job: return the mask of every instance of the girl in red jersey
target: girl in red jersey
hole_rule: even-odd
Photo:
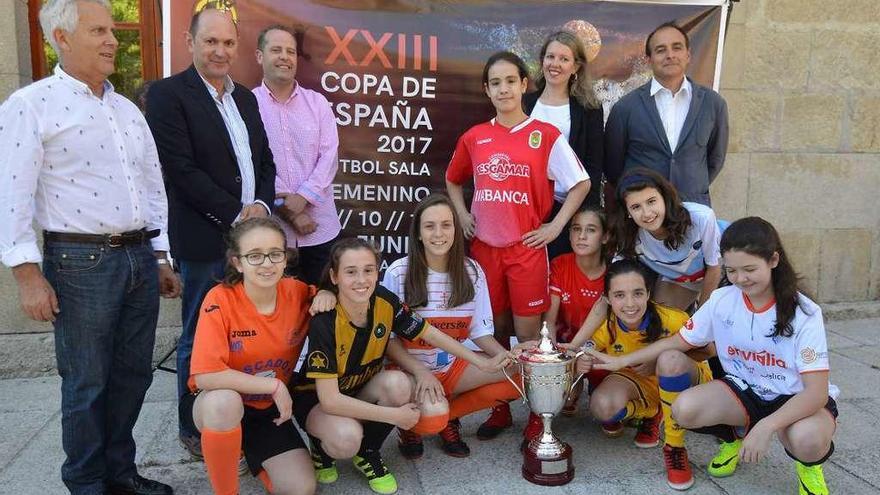
[[[386,271],[382,284],[438,329],[459,342],[469,339],[489,357],[507,353],[493,336],[494,329],[486,279],[480,266],[473,260],[465,256],[465,239],[449,198],[436,193],[422,200],[415,209],[409,236],[410,254],[392,263]],[[423,417],[433,417],[438,422],[432,432],[417,428],[409,430],[399,429],[399,450],[409,460],[423,455],[422,435],[439,432],[442,450],[452,457],[467,457],[471,450],[461,438],[459,418],[472,412],[491,407],[498,402],[518,398],[519,394],[500,372],[488,372],[420,339],[414,341],[392,338],[388,346],[388,357],[411,375],[415,383],[414,397]]]
[[[607,260],[609,256],[607,245],[610,234],[605,213],[597,207],[587,206],[578,211],[572,218],[569,227],[569,240],[572,251],[561,255],[552,260],[550,268],[550,288],[551,300],[550,307],[544,317],[550,330],[551,338],[558,343],[570,343],[581,327],[594,305],[600,301],[604,288],[604,280]],[[578,398],[583,386],[581,380],[578,386],[561,412],[566,415],[573,415]],[[587,377],[592,389],[601,379],[601,372]],[[535,428],[536,435],[540,430],[541,423],[537,422]]]
[[[315,294],[315,288],[283,275],[287,255],[284,232],[274,220],[254,217],[239,223],[229,232],[228,265],[224,282],[209,291],[203,302],[195,335],[189,384],[192,393],[182,399],[180,407],[189,413],[184,415],[200,433],[206,468],[214,493],[227,495],[238,493],[238,463],[241,450],[252,473],[260,478],[273,493],[296,494],[312,494],[316,487],[314,470],[303,440],[291,421],[292,403],[288,385],[307,333],[310,301]],[[323,290],[322,295],[315,298],[313,311],[328,311],[335,303],[335,296]]]
[[[509,52],[499,52],[490,57],[484,67],[482,79],[485,91],[497,113],[491,121],[472,127],[460,137],[446,173],[447,190],[460,219],[465,235],[472,239],[470,254],[485,270],[498,340],[503,342],[507,339],[511,320],[513,329],[520,341],[537,339],[542,314],[549,306],[547,244],[558,236],[582,202],[590,188],[590,179],[563,135],[555,126],[531,118],[523,112],[522,97],[528,85],[528,68],[518,56]],[[506,405],[493,411],[484,431],[494,436],[510,424],[510,412]],[[474,195],[470,210],[464,200],[463,185],[471,180],[474,185]],[[543,223],[552,209],[554,197],[564,198],[562,207],[549,223]]]

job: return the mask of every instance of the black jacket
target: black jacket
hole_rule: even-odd
[[[570,97],[569,104],[571,124],[569,143],[584,166],[590,178],[591,186],[585,204],[599,206],[601,179],[604,169],[603,135],[604,131],[602,108],[590,109],[583,106],[574,98]],[[531,114],[540,95],[538,91],[523,95],[523,105],[526,113]]]
[[[241,177],[232,142],[221,115],[195,67],[191,66],[186,70],[151,85],[147,96],[146,117],[156,143],[165,180],[169,203],[169,231],[172,255],[179,259],[194,261],[210,261],[222,259],[225,253],[225,234],[241,210]],[[272,207],[274,199],[275,167],[256,99],[251,91],[236,83],[232,96],[248,130],[255,180],[255,197]]]

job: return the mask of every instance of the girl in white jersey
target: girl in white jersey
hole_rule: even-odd
[[[714,476],[730,476],[739,462],[757,462],[766,455],[774,432],[795,462],[800,494],[829,494],[820,465],[834,452],[832,439],[836,426],[838,388],[829,383],[829,360],[821,309],[798,290],[797,278],[774,227],[759,217],[748,217],[732,223],[723,234],[720,247],[727,277],[734,285],[716,290],[679,332],[680,338],[664,339],[631,354],[617,357],[591,352],[601,363],[596,367],[614,370],[634,364],[656,360],[662,396],[672,404],[672,415],[683,428],[714,434],[723,440],[721,451],[709,465],[709,473]],[[710,343],[715,343],[726,377],[690,388],[693,382],[684,352]]]
[[[421,201],[415,209],[410,230],[409,255],[392,263],[386,271],[382,284],[439,330],[460,342],[470,339],[487,355],[494,356],[507,352],[493,337],[494,328],[485,275],[478,264],[465,256],[465,239],[449,198],[435,193]],[[468,457],[470,449],[461,439],[459,418],[472,412],[491,407],[499,401],[513,400],[519,394],[500,372],[487,372],[419,339],[413,341],[391,338],[387,351],[388,357],[411,375],[415,383],[413,401],[418,404],[423,417],[417,427],[410,430],[399,429],[399,449],[405,458],[414,459],[423,456],[422,434],[440,433],[442,450],[452,457]]]
[[[661,304],[686,310],[699,298],[699,305],[703,304],[720,282],[721,276],[719,246],[720,232],[714,212],[708,207],[697,203],[681,202],[674,186],[657,173],[645,168],[636,168],[625,173],[618,182],[617,195],[617,207],[613,220],[617,236],[617,246],[619,253],[625,257],[637,258],[659,275],[653,291],[655,300]]]

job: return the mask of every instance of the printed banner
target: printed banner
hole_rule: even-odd
[[[333,190],[345,235],[355,235],[374,240],[386,254],[384,266],[408,251],[407,236],[414,204],[432,192],[445,191],[444,173],[458,137],[471,126],[495,116],[481,83],[483,64],[494,51],[511,50],[524,58],[535,73],[540,70],[538,55],[545,36],[564,27],[580,35],[588,49],[589,71],[606,112],[619,97],[649,80],[651,72],[643,53],[646,35],[661,22],[675,21],[689,32],[691,47],[690,77],[701,84],[713,86],[725,7],[719,1],[661,2],[503,0],[464,0],[428,2],[416,0],[224,0],[237,15],[240,37],[238,56],[231,75],[237,81],[251,88],[260,84],[262,72],[254,57],[258,32],[270,24],[283,23],[298,29],[299,57],[297,79],[300,85],[323,93],[333,105],[340,135],[339,168]],[[193,10],[206,1],[166,1],[166,70],[176,74],[192,63],[184,38]]]

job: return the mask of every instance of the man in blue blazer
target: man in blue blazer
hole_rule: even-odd
[[[169,233],[172,254],[179,266],[184,287],[182,294],[182,334],[178,342],[177,355],[178,397],[189,393],[187,385],[191,352],[200,307],[205,294],[222,277],[225,265],[225,234],[235,222],[258,216],[268,216],[274,200],[275,167],[255,97],[247,88],[232,81],[228,74],[237,54],[238,31],[229,11],[208,8],[194,15],[187,36],[187,45],[193,56],[193,65],[178,74],[152,84],[146,99],[146,117],[156,142],[169,200]],[[180,421],[179,434],[184,445],[196,457],[202,455],[197,432],[188,430],[189,421]]]
[[[685,74],[690,59],[689,40],[686,32],[673,23],[665,23],[654,30],[646,39],[645,50],[653,71],[653,80],[623,97],[613,106],[605,127],[605,174],[613,185],[626,169],[641,166],[651,168],[670,180],[685,201],[692,201],[710,206],[709,185],[719,173],[725,161],[729,134],[727,106],[723,98],[715,91],[692,82]]]

